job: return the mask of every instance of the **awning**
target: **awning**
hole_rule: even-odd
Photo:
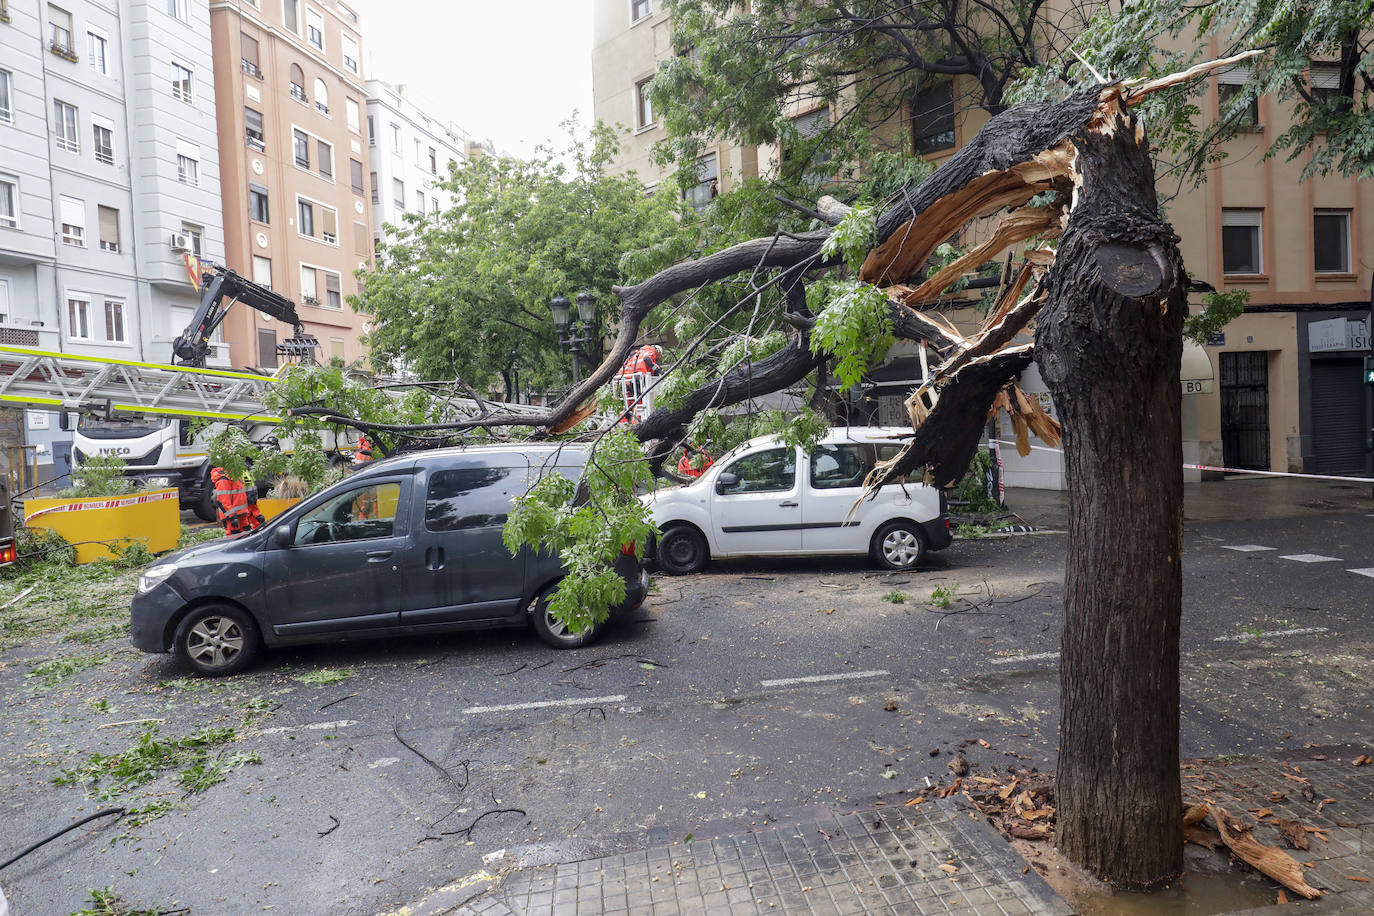
[[[1190,394],[1209,393],[1213,391],[1214,373],[1210,359],[1205,348],[1191,341],[1184,340],[1180,376],[1184,395]]]

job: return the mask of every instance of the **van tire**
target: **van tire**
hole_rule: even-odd
[[[695,528],[688,525],[680,524],[666,529],[658,542],[655,556],[659,569],[670,575],[681,575],[698,573],[704,569],[710,558],[709,548],[703,535]]]
[[[197,675],[205,677],[219,677],[237,673],[252,664],[261,650],[261,640],[258,627],[251,614],[239,607],[228,603],[204,605],[190,612],[179,624],[173,637],[172,650],[181,663]]]
[[[605,622],[596,623],[581,633],[575,634],[554,618],[550,612],[549,607],[554,589],[558,586],[552,585],[540,592],[530,603],[528,610],[531,625],[540,639],[550,646],[560,649],[568,649],[579,648],[594,642],[605,628]]]
[[[207,477],[204,483],[200,495],[193,504],[192,511],[201,520],[207,522],[215,522],[217,514],[214,498],[214,487]]]
[[[927,551],[927,544],[925,536],[919,525],[904,519],[890,522],[882,526],[875,534],[870,546],[870,553],[873,560],[879,567],[896,571],[908,571],[916,568],[924,561]]]

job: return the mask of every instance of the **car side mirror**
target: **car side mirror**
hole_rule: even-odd
[[[273,529],[271,537],[273,542],[276,546],[285,548],[292,546],[292,534],[290,525],[282,525]]]
[[[728,472],[723,472],[717,478],[715,487],[717,494],[725,494],[726,491],[738,485],[739,481],[739,477],[735,474]]]

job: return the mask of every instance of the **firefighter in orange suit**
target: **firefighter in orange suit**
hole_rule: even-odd
[[[697,479],[714,464],[712,457],[692,443],[685,443],[683,453],[679,460],[677,467],[679,474],[689,479]]]
[[[232,479],[219,467],[213,467],[210,475],[214,488],[214,500],[219,521],[228,536],[254,531],[263,525],[264,521],[256,503],[256,488],[246,473],[244,482]]]
[[[367,436],[363,435],[359,439],[353,458],[353,465],[355,469],[373,460],[373,447]]]

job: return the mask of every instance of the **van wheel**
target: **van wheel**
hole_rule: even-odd
[[[666,530],[659,541],[656,554],[656,560],[660,569],[670,575],[680,575],[697,573],[704,569],[709,559],[709,549],[704,537],[695,529],[682,524]]]
[[[531,624],[537,635],[547,644],[555,648],[568,649],[578,648],[589,644],[598,639],[606,623],[597,623],[581,633],[574,633],[565,625],[556,619],[550,611],[549,606],[555,585],[543,590],[530,604],[529,609]]]
[[[214,485],[207,479],[199,497],[192,507],[193,513],[201,520],[207,522],[215,522],[217,516],[214,499]]]
[[[910,570],[920,565],[926,555],[926,544],[924,534],[917,525],[904,519],[888,523],[878,530],[873,539],[870,550],[873,559],[879,566],[891,570]]]
[[[205,605],[188,614],[180,623],[173,638],[173,651],[180,661],[198,676],[217,677],[238,673],[252,663],[259,654],[261,643],[258,627],[250,614],[232,604]]]

